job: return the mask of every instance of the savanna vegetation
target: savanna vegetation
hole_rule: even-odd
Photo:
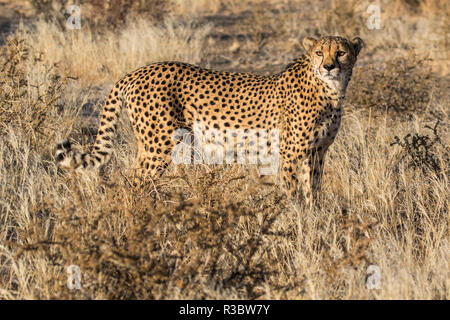
[[[375,9],[371,1],[239,0],[185,0],[109,1],[79,0],[81,28],[68,29],[68,0],[21,0],[2,3],[0,15],[8,18],[12,26],[1,33],[0,78],[0,299],[448,299],[450,294],[449,191],[449,2],[434,0],[381,0]],[[281,71],[287,63],[303,53],[301,42],[305,36],[331,35],[360,36],[365,42],[348,89],[341,129],[326,159],[324,180],[317,206],[312,209],[290,203],[283,196],[275,177],[259,177],[254,166],[171,165],[160,181],[138,185],[132,184],[131,170],[136,151],[134,138],[126,116],[122,118],[112,160],[97,174],[78,174],[58,170],[53,156],[57,142],[67,137],[80,142],[80,148],[88,148],[95,138],[99,110],[114,82],[137,67],[157,61],[178,60],[215,69],[269,74]],[[70,265],[80,267],[81,289],[69,289]],[[370,265],[378,267],[380,279],[376,289],[369,289],[366,282],[372,277]]]

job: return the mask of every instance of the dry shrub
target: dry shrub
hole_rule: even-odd
[[[82,23],[87,25],[100,31],[106,29],[115,29],[124,25],[128,18],[134,19],[138,15],[157,22],[162,22],[167,15],[171,4],[170,0],[141,0],[137,1],[117,0],[81,0],[74,4],[80,6]],[[47,22],[52,22],[56,24],[64,31],[65,25],[70,14],[66,11],[71,4],[64,0],[30,0],[30,3],[34,9],[38,17],[42,17]]]
[[[122,26],[129,19],[133,19],[139,16],[144,17],[158,23],[162,22],[168,14],[171,5],[170,0],[141,0],[137,1],[117,0],[86,0],[82,3],[93,8],[93,11],[89,13],[90,19],[95,26],[105,26],[109,28],[117,28]]]
[[[48,160],[52,154],[64,115],[70,112],[61,112],[61,99],[65,86],[65,79],[58,75],[56,65],[44,63],[40,53],[35,51],[18,35],[10,36],[1,51],[0,62],[2,69],[0,77],[0,177],[0,223],[2,227],[0,233],[0,251],[1,277],[7,277],[2,287],[7,286],[10,290],[8,296],[14,292],[18,287],[23,287],[28,280],[30,276],[22,273],[23,277],[10,277],[16,267],[12,253],[4,250],[4,244],[9,241],[16,245],[21,243],[20,230],[33,226],[33,219],[46,217],[34,208],[41,200],[43,195],[47,193],[53,188],[50,176],[54,173],[52,164]],[[33,268],[33,262],[22,265]],[[45,277],[40,280],[46,281]]]
[[[43,147],[46,143],[43,138],[52,140],[58,121],[57,113],[60,99],[64,86],[64,79],[58,75],[55,64],[45,64],[41,63],[42,56],[31,49],[20,36],[19,35],[9,37],[5,46],[3,47],[1,61],[2,68],[0,78],[0,136],[5,136],[10,129],[20,132],[30,146],[35,150]],[[35,64],[35,69],[31,72],[28,66]]]
[[[412,145],[400,146],[393,143],[397,136],[405,137],[411,135],[424,136],[429,133],[428,125],[410,120],[402,122],[388,120],[389,116],[382,119],[366,119],[361,123],[351,114],[349,127],[344,126],[339,135],[344,138],[335,145],[331,153],[330,168],[333,168],[332,181],[334,193],[348,192],[351,200],[349,207],[361,213],[367,210],[370,216],[375,217],[380,228],[377,241],[382,240],[385,245],[400,245],[414,263],[419,263],[430,257],[430,252],[442,243],[441,235],[448,234],[448,221],[444,223],[449,203],[442,191],[448,187],[448,172],[449,164],[447,144],[438,141],[448,141],[448,119],[443,120],[442,132],[435,131],[438,136],[432,138],[436,141],[427,140],[426,151],[421,145],[418,150],[405,150]],[[439,164],[439,171],[430,168],[434,161]],[[359,140],[357,144],[351,143],[352,139]],[[416,133],[410,127],[418,127]],[[339,169],[346,164],[346,170]],[[372,244],[371,248],[376,248],[377,244]],[[373,126],[368,125],[373,120]],[[416,163],[417,167],[411,166]]]
[[[172,6],[172,12],[178,15],[183,16],[196,16],[202,13],[213,14],[218,14],[223,7],[224,3],[227,3],[234,0],[215,1],[217,0],[210,1],[212,0],[171,0]]]
[[[36,15],[43,17],[47,21],[55,21],[61,22],[62,26],[62,20],[64,12],[64,6],[67,2],[64,0],[29,0],[29,2],[35,11]]]
[[[199,176],[196,183],[206,183],[215,195],[194,192],[196,197],[190,199],[170,188],[172,193],[168,202],[155,201],[147,188],[132,189],[121,181],[97,184],[91,180],[85,181],[75,176],[69,176],[68,184],[73,197],[59,203],[47,199],[40,210],[55,218],[51,233],[44,232],[42,227],[36,226],[27,230],[30,241],[24,245],[19,253],[32,250],[44,253],[51,264],[60,269],[61,279],[53,279],[54,292],[58,292],[58,298],[117,299],[164,299],[178,297],[198,299],[217,298],[218,293],[237,297],[256,298],[264,293],[264,286],[271,285],[278,290],[285,290],[296,284],[296,279],[284,280],[280,275],[283,271],[278,262],[290,259],[287,253],[278,253],[277,244],[287,236],[277,231],[273,225],[285,208],[279,194],[269,191],[265,196],[264,205],[258,206],[248,200],[252,190],[240,194],[234,190],[235,197],[225,197],[217,191],[225,189],[228,185],[212,171]],[[67,277],[64,269],[70,265],[77,265],[81,270],[82,291],[66,289]],[[205,205],[205,199],[214,205]],[[243,179],[235,176],[231,181]]]
[[[284,30],[284,26],[282,22],[277,18],[275,14],[263,7],[257,6],[246,19],[245,24],[248,25],[248,31],[250,36],[254,43],[256,51],[262,50],[264,46],[270,45],[272,41],[283,34]]]
[[[362,30],[365,26],[365,22],[366,14],[364,13],[366,6],[359,1],[355,0],[350,0],[346,1],[333,1],[321,4],[324,6],[318,13],[325,16],[321,19],[317,19],[317,21],[327,22],[322,24],[320,32],[324,34],[339,35],[347,36],[351,38],[357,35],[360,35]]]
[[[446,164],[450,163],[450,151],[444,142],[445,139],[441,130],[442,124],[440,120],[437,120],[433,126],[425,125],[425,129],[431,130],[432,135],[431,137],[427,134],[409,133],[402,137],[395,136],[391,146],[397,145],[401,147],[403,151],[403,155],[398,164],[405,162],[408,167],[422,170],[422,172],[426,174],[430,171],[439,176],[448,176],[449,172]],[[440,162],[442,158],[444,162]],[[447,172],[442,170],[447,169]]]
[[[43,191],[48,188],[43,187],[48,181],[38,178],[43,173],[48,173],[48,159],[52,157],[53,149],[59,133],[64,116],[74,116],[67,110],[61,113],[61,100],[65,87],[65,79],[58,75],[56,65],[44,63],[41,54],[32,50],[26,42],[18,34],[9,37],[2,51],[0,62],[2,69],[0,77],[0,166],[2,178],[0,182],[0,193],[3,199],[0,206],[1,217],[6,226],[16,225],[17,221],[27,217],[15,217],[14,211],[20,212],[28,207],[35,195],[34,188],[41,186]],[[15,232],[10,231],[6,234],[6,238],[14,238]]]
[[[377,64],[374,64],[356,67],[348,91],[348,101],[360,107],[371,109],[377,112],[385,112],[403,114],[410,114],[414,113],[419,114],[429,111],[429,106],[433,92],[433,88],[436,88],[436,82],[427,63],[427,60],[414,57],[399,57],[388,60],[382,61]]]

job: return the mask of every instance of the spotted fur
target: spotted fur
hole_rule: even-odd
[[[303,42],[306,53],[288,66],[283,72],[270,76],[214,71],[179,62],[155,63],[138,69],[122,78],[113,88],[102,109],[99,128],[93,149],[87,153],[75,152],[67,140],[57,146],[56,159],[61,167],[80,170],[99,167],[107,162],[111,155],[113,138],[117,128],[117,120],[121,109],[125,104],[138,142],[138,155],[137,164],[144,174],[157,178],[164,170],[169,162],[171,151],[177,142],[170,137],[178,128],[191,128],[195,121],[201,121],[205,130],[212,128],[224,131],[231,129],[251,129],[280,130],[281,177],[288,197],[295,197],[300,188],[308,203],[312,202],[319,185],[326,151],[333,142],[340,126],[342,110],[341,106],[352,71],[363,42],[358,38],[351,40],[330,36],[319,39],[305,38]]]

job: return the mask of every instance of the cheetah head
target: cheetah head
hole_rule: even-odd
[[[335,36],[328,36],[317,40],[313,38],[306,38],[302,41],[305,48],[310,59],[312,68],[317,77],[328,84],[333,88],[345,91],[347,85],[351,75],[353,66],[356,63],[357,57],[363,45],[363,42],[358,36],[351,41],[341,37]]]

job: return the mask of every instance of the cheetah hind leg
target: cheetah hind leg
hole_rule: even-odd
[[[156,205],[157,200],[162,200],[165,198],[158,185],[158,181],[167,168],[171,160],[170,155],[171,148],[164,149],[163,155],[148,153],[147,152],[138,154],[137,160],[134,167],[131,182],[132,187],[142,192],[143,189],[146,194],[151,194],[154,201],[154,205]]]
[[[140,184],[158,181],[167,168],[170,162],[170,158],[166,157],[156,156],[152,154],[141,154],[136,162],[133,174],[134,181]]]
[[[130,186],[132,191],[136,194],[142,194],[149,195],[152,203],[156,207],[158,202],[165,199],[164,195],[161,191],[158,185],[158,181],[161,176],[164,172],[167,167],[169,162],[165,161],[161,158],[157,158],[154,162],[153,160],[153,156],[149,156],[141,155],[132,170],[131,177],[127,180]],[[155,168],[151,169],[153,164]]]

